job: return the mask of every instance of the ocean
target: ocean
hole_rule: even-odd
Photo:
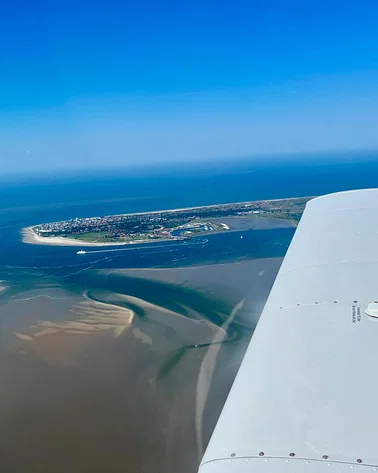
[[[328,161],[324,156],[309,156],[303,161],[293,159],[265,163],[242,160],[208,165],[204,164],[175,166],[169,165],[160,168],[94,172],[83,172],[75,174],[52,174],[41,177],[4,179],[0,184],[0,267],[35,267],[70,266],[81,263],[72,248],[63,248],[25,245],[20,242],[20,228],[29,225],[72,218],[177,208],[232,202],[319,195],[332,192],[367,187],[378,186],[378,158],[370,154],[342,159]],[[276,229],[271,231],[245,232],[243,240],[236,234],[224,234],[200,238],[187,245],[178,243],[146,245],[112,253],[103,253],[98,262],[94,253],[85,257],[86,261],[99,268],[102,260],[106,266],[133,267],[143,267],[187,264],[231,258],[282,256],[293,234],[293,229]]]
[[[76,255],[77,248],[24,244],[21,240],[21,228],[35,224],[72,218],[188,207],[221,203],[316,195],[343,190],[378,186],[378,154],[329,159],[324,156],[310,156],[301,161],[295,157],[264,163],[246,159],[206,164],[178,165],[111,171],[91,171],[71,174],[53,173],[33,177],[17,176],[0,178],[0,290],[0,347],[0,438],[0,471],[19,473],[133,472],[195,473],[200,460],[295,229],[285,225],[253,230],[199,236],[190,240],[115,247],[88,247],[86,255]]]

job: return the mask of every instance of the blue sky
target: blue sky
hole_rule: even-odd
[[[378,148],[378,35],[376,25],[378,6],[376,1],[268,1],[145,0],[131,1],[66,1],[47,0],[28,2],[15,0],[4,5],[0,19],[0,137],[1,172],[123,165],[148,162],[212,159],[229,156],[251,156],[271,153],[362,148]]]

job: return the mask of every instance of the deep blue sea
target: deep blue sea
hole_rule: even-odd
[[[256,163],[247,159],[218,163],[183,165],[169,165],[153,168],[62,174],[57,173],[36,177],[16,177],[0,180],[0,271],[7,273],[11,270],[33,268],[60,274],[86,267],[148,267],[175,266],[232,259],[283,256],[295,230],[288,228],[243,232],[243,240],[238,232],[211,235],[184,242],[146,244],[104,252],[102,248],[90,248],[91,253],[81,257],[76,254],[76,248],[21,244],[20,228],[34,224],[77,217],[166,209],[221,203],[290,197],[318,195],[343,190],[378,186],[378,154],[368,156],[350,156],[346,159],[311,156],[301,159],[290,159]]]

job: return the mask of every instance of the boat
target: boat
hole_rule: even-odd
[[[80,250],[76,252],[78,253],[76,254],[80,255],[88,253],[84,250]]]

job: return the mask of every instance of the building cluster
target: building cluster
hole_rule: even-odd
[[[206,219],[234,216],[245,216],[257,214],[268,215],[282,218],[295,217],[299,216],[303,210],[306,199],[292,199],[294,200],[265,201],[245,203],[225,204],[173,211],[166,211],[127,215],[114,215],[101,217],[83,218],[77,218],[65,221],[43,224],[37,226],[32,229],[40,236],[72,236],[89,233],[100,232],[108,238],[134,238],[138,237],[151,238],[177,238],[172,235],[172,231],[197,220],[202,222]],[[205,227],[200,231],[208,231]],[[193,233],[193,228],[187,230]]]

